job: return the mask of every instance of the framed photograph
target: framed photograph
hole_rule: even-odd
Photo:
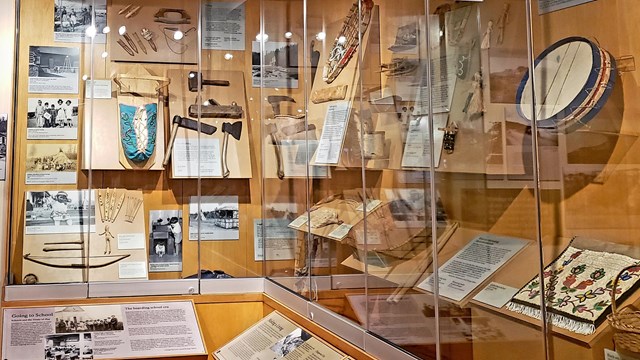
[[[183,219],[181,210],[150,210],[149,215],[150,228],[149,235],[149,272],[159,272],[182,271],[182,247],[183,233],[182,229]]]
[[[92,200],[89,201],[89,190],[68,190],[62,191],[52,190],[50,191],[27,191],[25,194],[25,234],[29,235],[34,234],[62,234],[95,232],[95,197],[91,191]]]
[[[192,196],[190,201],[189,210],[189,240],[239,240],[239,217],[238,196],[204,196],[200,197]],[[200,235],[198,238],[198,231]]]
[[[490,102],[496,104],[517,104],[516,97],[518,87],[528,70],[526,63],[517,61],[519,59],[509,59],[503,58],[493,59],[492,57],[491,66],[492,64],[489,82],[490,92]]]
[[[39,184],[75,184],[77,180],[78,159],[77,144],[27,144],[26,169],[26,185]]]
[[[79,90],[79,48],[69,47],[35,46],[29,46],[29,55],[28,93],[49,93],[72,94],[78,94]]]
[[[298,65],[298,47],[297,43],[289,42],[264,42],[264,51],[262,57],[260,50],[261,42],[252,41],[252,87],[259,87],[261,86],[269,88],[298,88],[298,76],[299,72]],[[264,65],[261,64],[264,60]]]
[[[28,98],[27,124],[27,139],[77,139],[78,117],[78,98]]]
[[[93,15],[95,15],[95,20],[96,34],[93,42],[103,44],[106,42],[106,35],[103,31],[107,25],[107,21],[106,0],[55,0],[54,9],[54,41],[59,42],[70,42],[79,43],[92,41],[86,35],[87,28],[91,27]]]

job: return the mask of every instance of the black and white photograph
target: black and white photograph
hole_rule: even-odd
[[[26,169],[26,184],[75,184],[77,180],[77,171],[78,159],[77,144],[27,144]]]
[[[73,47],[29,46],[29,68],[28,93],[49,93],[72,94],[78,94],[79,88],[79,48]]]
[[[106,0],[55,0],[54,11],[54,41],[59,42],[91,42],[90,37],[87,36],[87,30],[92,24],[92,18],[95,12],[95,33],[94,42],[104,44],[106,40],[106,35],[103,31],[107,24]]]
[[[298,88],[298,47],[297,43],[289,42],[264,42],[264,48],[261,56],[260,42],[252,41],[252,87],[280,88]]]
[[[490,99],[491,103],[512,104],[516,104],[516,95],[518,91],[518,87],[523,77],[527,72],[528,68],[524,65],[518,66],[515,65],[511,68],[507,68],[501,67],[497,70],[491,67],[492,72],[490,74]],[[499,64],[505,64],[503,62]]]
[[[72,190],[58,191],[54,190],[52,191],[25,191],[25,234],[82,233],[91,232],[95,232],[95,197],[92,190],[91,203],[89,200],[89,190]]]
[[[182,271],[182,229],[183,219],[181,210],[151,210],[149,213],[150,229],[149,234],[149,272],[157,272]]]
[[[98,306],[77,306],[55,307],[55,330],[57,334],[68,333],[95,332],[114,331],[119,331],[124,330],[123,317],[120,305],[102,305]]]
[[[76,333],[72,334],[63,334],[49,335],[45,337],[44,360],[69,360],[73,359],[78,360],[85,360],[94,359],[93,354],[93,336],[89,333]]]
[[[8,118],[8,114],[0,114],[0,181],[6,180],[6,164],[7,142],[7,132]]]
[[[78,98],[28,98],[27,126],[27,139],[52,139],[56,140],[61,139],[77,139],[78,117]]]
[[[189,240],[239,240],[239,217],[238,196],[201,196],[203,197],[192,196],[190,200],[189,211]]]
[[[285,337],[273,345],[270,349],[274,352],[276,356],[280,357],[284,357],[293,351],[305,342],[311,338],[311,335],[300,328],[297,328]]]

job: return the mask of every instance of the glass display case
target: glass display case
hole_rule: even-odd
[[[640,15],[631,0],[612,2],[585,0],[416,1],[336,0],[157,1],[137,0],[19,0],[16,58],[7,280],[5,300],[15,299],[229,293],[258,282],[260,291],[377,357],[438,359],[604,359],[605,351],[634,352],[635,333],[623,325],[631,323],[640,273],[640,251],[636,239],[636,111],[635,46],[631,34]]]

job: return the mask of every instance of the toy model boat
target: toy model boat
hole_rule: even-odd
[[[374,4],[372,0],[362,0],[353,4],[347,16],[344,21],[342,28],[336,38],[332,49],[329,54],[328,59],[323,70],[323,80],[329,84],[335,80],[357,50],[359,44],[359,40],[365,33],[371,20],[371,14]]]
[[[399,76],[409,74],[414,72],[418,67],[418,62],[415,60],[411,60],[404,58],[394,58],[390,63],[381,65],[381,71],[389,77]]]

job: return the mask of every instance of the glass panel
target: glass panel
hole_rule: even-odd
[[[437,356],[438,339],[437,316],[438,312],[433,295],[415,287],[430,273],[433,259],[434,236],[443,236],[453,228],[454,224],[447,221],[449,214],[445,212],[439,193],[433,186],[432,161],[440,161],[440,154],[443,150],[443,137],[445,128],[456,125],[448,122],[447,112],[450,111],[456,76],[444,45],[440,46],[440,22],[444,21],[444,16],[427,16],[426,2],[406,0],[392,3],[381,2],[376,5],[381,22],[372,24],[371,31],[379,31],[377,51],[370,55],[379,59],[377,78],[379,88],[368,93],[367,104],[371,108],[373,131],[363,132],[363,143],[367,146],[383,140],[385,155],[379,156],[380,151],[365,152],[368,179],[377,179],[373,185],[377,202],[369,206],[371,210],[367,217],[367,251],[358,260],[366,265],[368,290],[367,297],[347,296],[356,314],[366,314],[368,331],[422,358],[433,358]],[[430,128],[436,128],[432,136],[438,139],[431,148]],[[431,88],[434,94],[430,103]],[[382,169],[379,174],[373,169]],[[446,166],[441,162],[435,165]]]
[[[348,288],[357,293],[365,293],[364,269],[347,266],[344,261],[366,247],[363,227],[359,231],[359,241],[352,238],[350,229],[364,226],[364,214],[359,205],[374,194],[364,187],[361,132],[371,123],[370,109],[363,105],[364,93],[370,91],[372,78],[379,77],[379,65],[371,64],[362,54],[365,42],[373,48],[379,46],[377,38],[368,41],[368,27],[373,20],[371,2],[365,2],[364,8],[350,1],[335,1],[328,3],[296,1],[264,2],[264,31],[269,37],[262,47],[262,98],[281,107],[279,116],[270,115],[278,108],[265,105],[265,122],[263,129],[264,219],[287,216],[280,226],[274,221],[271,229],[267,229],[266,254],[276,255],[274,250],[284,242],[269,241],[268,237],[282,236],[291,255],[287,263],[276,258],[268,259],[266,274],[293,291],[316,300],[331,309],[342,309],[346,303],[343,289]],[[291,75],[290,69],[285,73],[280,58],[283,51],[296,51],[298,79],[276,86],[278,80]],[[371,189],[377,180],[373,177],[365,186]],[[278,156],[282,159],[279,175]],[[283,21],[267,21],[276,18]]]
[[[311,128],[305,115],[307,106],[306,97],[310,87],[312,69],[309,62],[306,37],[306,1],[276,1],[266,0],[261,2],[261,28],[253,43],[252,83],[260,89],[260,100],[262,119],[261,141],[262,145],[263,205],[263,240],[262,257],[265,261],[265,275],[293,291],[308,297],[310,287],[309,283],[310,265],[313,260],[310,256],[311,238],[308,231],[308,222],[301,219],[308,217],[309,199],[312,181],[308,177],[313,175],[309,162],[316,145],[317,131]],[[297,219],[293,226],[288,225]]]
[[[249,58],[244,59],[246,34],[259,32],[259,2],[130,1],[56,0],[44,5],[31,1],[20,2],[21,27],[17,76],[18,88],[16,163],[12,209],[11,264],[13,283],[93,282],[166,279],[262,276],[262,263],[253,257],[253,220],[260,211],[260,180],[251,145],[260,127],[251,128],[251,121],[259,118],[260,84],[251,85]],[[34,22],[32,13],[41,13],[54,21],[44,24]],[[78,190],[87,189],[84,200]]]
[[[308,119],[310,125],[315,125],[319,142],[311,163],[326,171],[326,177],[315,176],[312,185],[309,231],[314,235],[309,245],[312,271],[312,287],[318,290],[314,298],[321,305],[355,321],[353,314],[346,312],[347,301],[344,296],[345,288],[357,294],[365,294],[366,279],[363,275],[363,269],[354,269],[345,265],[344,261],[353,255],[357,247],[366,247],[364,230],[360,229],[360,245],[349,235],[357,228],[364,225],[364,214],[359,207],[366,197],[361,141],[362,126],[370,117],[362,102],[362,94],[369,79],[363,75],[363,69],[367,66],[363,56],[368,46],[367,40],[372,14],[371,2],[333,1],[330,6],[319,2],[307,2],[308,42],[314,46],[309,56],[318,58],[317,68],[308,99]]]
[[[115,259],[98,252],[89,237],[96,232],[97,222],[94,206],[95,198],[91,198],[91,173],[82,161],[82,117],[91,108],[84,96],[86,71],[95,58],[94,38],[84,37],[92,28],[96,13],[100,12],[91,1],[79,2],[66,8],[58,2],[23,1],[19,3],[20,30],[16,70],[16,118],[14,136],[14,162],[11,215],[10,259],[9,268],[11,284],[75,283],[86,282],[96,274],[90,267]],[[36,13],[47,17],[47,26],[42,26],[42,18],[28,15]]]
[[[195,180],[174,180],[176,172],[171,166],[180,161],[173,156],[168,156],[172,143],[168,142],[174,129],[173,115],[185,116],[181,108],[183,97],[191,97],[186,88],[183,93],[181,86],[187,82],[185,71],[196,68],[198,61],[198,2],[186,1],[175,2],[129,1],[111,1],[96,20],[99,35],[107,29],[106,43],[96,43],[93,62],[90,67],[94,96],[91,115],[84,119],[92,131],[85,136],[86,150],[96,194],[96,206],[101,219],[92,240],[102,256],[122,256],[119,261],[99,269],[91,281],[117,281],[167,279],[178,279],[198,272],[197,242],[188,242],[186,207],[190,194],[188,189],[194,188]],[[185,144],[181,132],[173,143]],[[112,87],[105,91],[104,86]]]
[[[414,56],[399,54],[408,51],[394,45],[405,37],[381,33],[381,55],[396,67],[414,58],[418,60],[418,73],[397,75],[387,71],[382,80],[393,94],[407,99],[406,123],[396,123],[403,136],[398,143],[399,164],[383,173],[380,187],[388,203],[388,221],[384,220],[384,207],[379,221],[368,221],[372,231],[376,225],[381,230],[369,232],[369,248],[384,233],[394,228],[396,245],[392,254],[375,251],[376,259],[369,256],[368,269],[370,274],[394,283],[381,289],[373,289],[373,281],[369,279],[368,330],[421,357],[462,358],[504,358],[504,348],[528,359],[544,358],[545,354],[538,319],[523,323],[515,305],[504,306],[510,296],[540,271],[537,225],[537,203],[531,141],[526,141],[527,129],[517,117],[516,94],[520,80],[528,68],[525,2],[446,3],[431,0],[425,12],[423,3],[407,1],[380,8],[390,32],[402,32],[416,14],[429,14],[416,21],[420,32]],[[415,95],[406,97],[397,92],[415,90]],[[496,293],[507,298],[503,300],[491,298]],[[406,250],[401,257],[398,250]]]
[[[616,290],[618,307],[616,314],[627,304],[637,302],[638,294],[631,285],[637,280],[636,269],[621,271],[625,266],[637,263],[638,197],[636,189],[638,170],[636,116],[639,106],[632,100],[638,94],[638,86],[635,77],[635,54],[637,50],[628,26],[637,23],[639,14],[633,2],[625,1],[613,4],[577,2],[578,6],[546,8],[542,2],[533,4],[533,56],[537,60],[534,72],[535,118],[526,118],[532,125],[535,121],[542,185],[541,200],[545,277],[546,312],[555,314],[548,326],[552,335],[552,340],[562,351],[575,353],[600,346],[622,353],[629,349],[629,342],[622,340],[624,336],[635,336],[625,331],[615,335],[614,342],[602,340],[601,335],[611,330],[605,316],[609,312],[614,279],[621,273]],[[614,26],[604,27],[579,19],[591,19]],[[555,292],[551,287],[558,281]],[[555,278],[548,277],[552,270]]]
[[[259,15],[261,10],[260,1],[202,1],[200,30],[202,37],[200,56],[201,62],[197,70],[202,75],[184,73],[185,85],[184,94],[190,107],[183,107],[185,114],[200,121],[200,126],[213,126],[216,130],[212,136],[203,131],[197,132],[191,131],[190,138],[198,141],[202,152],[199,159],[201,180],[188,189],[190,199],[185,198],[185,203],[190,203],[190,234],[200,234],[191,238],[200,240],[200,267],[202,278],[247,277],[263,276],[263,264],[254,258],[254,219],[259,218],[260,208],[260,175],[256,155],[259,144],[260,120],[261,116],[259,84],[253,84],[251,76],[252,42],[260,31]],[[188,76],[195,76],[194,89],[187,96],[186,89]]]
[[[417,286],[428,289],[433,278],[438,278],[440,348],[442,356],[461,356],[486,359],[502,358],[507,354],[518,358],[539,359],[546,357],[545,339],[540,315],[529,317],[523,314],[535,315],[535,310],[523,309],[513,296],[518,292],[525,297],[540,290],[538,282],[527,283],[540,273],[541,253],[537,223],[539,215],[537,158],[532,146],[530,126],[520,117],[521,109],[517,103],[530,86],[520,81],[528,72],[528,2],[490,1],[475,5],[461,4],[447,9],[432,1],[430,11],[440,13],[444,21],[440,47],[445,49],[448,62],[452,62],[455,73],[455,88],[448,117],[450,126],[454,120],[458,125],[454,149],[443,152],[436,174],[436,193],[440,196],[450,222],[459,224],[456,232],[438,239],[437,273]],[[432,87],[432,99],[436,105],[437,87]]]
[[[444,21],[440,30],[431,25],[430,30],[440,32],[439,47],[455,74],[451,108],[442,115],[448,118],[449,126],[457,125],[454,147],[447,150],[446,132],[439,166],[435,170],[434,186],[445,211],[449,226],[458,226],[455,230],[437,236],[433,274],[417,284],[417,288],[428,290],[433,287],[434,279],[438,278],[438,307],[431,310],[437,314],[441,357],[452,358],[497,359],[508,357],[542,360],[546,356],[545,339],[541,334],[540,298],[527,299],[531,306],[525,309],[518,300],[539,291],[539,283],[526,284],[540,273],[540,246],[538,230],[538,178],[536,157],[532,150],[531,130],[519,115],[530,102],[518,106],[523,91],[528,89],[520,81],[528,73],[528,1],[488,1],[476,4],[459,4],[449,7],[430,0],[430,13],[436,13]],[[438,87],[431,87],[432,111],[437,116]],[[538,318],[526,316],[535,314],[538,308]],[[434,124],[434,137],[439,134]]]

